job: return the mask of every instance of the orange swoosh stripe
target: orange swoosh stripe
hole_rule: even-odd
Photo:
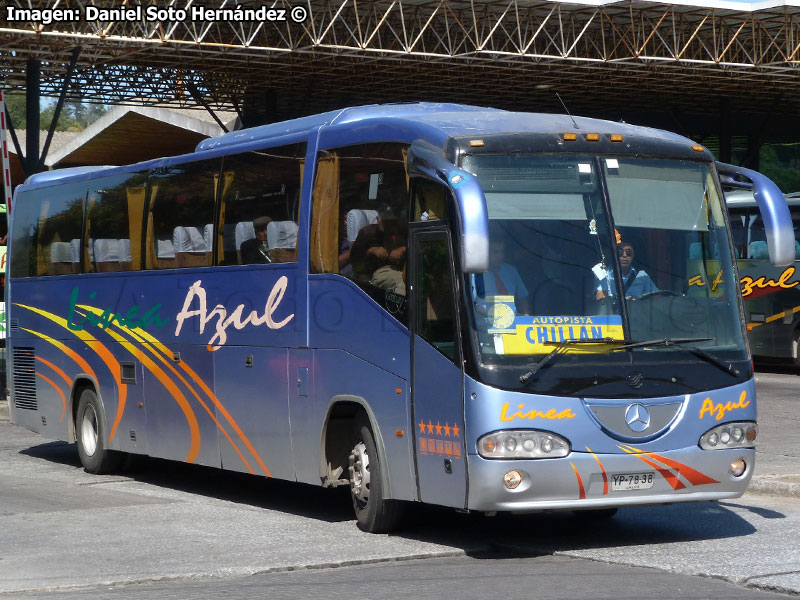
[[[661,474],[670,486],[675,490],[684,489],[686,486],[673,472],[660,466],[642,455],[641,451],[630,447],[627,448],[620,446],[621,449],[626,452],[634,455]]]
[[[169,368],[173,373],[193,395],[208,414],[229,442],[241,459],[250,473],[254,473],[253,469],[232,439],[221,423],[217,420],[216,416],[195,390],[175,368],[160,354],[153,349],[150,345],[128,328],[117,323],[113,322],[116,327],[129,335],[136,341],[143,344],[145,348],[163,364]],[[79,307],[97,314],[102,314],[100,310],[94,307],[80,305]],[[124,341],[123,346],[127,349],[130,344]],[[109,334],[116,338],[110,331]]]
[[[601,471],[604,485],[603,491],[603,495],[608,494],[608,479],[607,474],[599,458],[595,453],[591,451],[587,445],[586,450],[595,458]]]
[[[45,381],[53,387],[57,391],[61,398],[62,402],[62,410],[59,422],[63,421],[64,416],[66,411],[66,397],[62,390],[58,386],[55,382],[37,371],[36,375]]]
[[[651,452],[646,452],[645,455],[677,471],[689,481],[694,486],[709,484],[716,484],[720,482],[684,464]]]
[[[235,431],[246,446],[261,468],[267,477],[271,477],[271,474],[256,451],[247,437],[230,414],[208,386],[184,361],[181,361],[180,366],[197,384],[209,398]],[[136,328],[134,331],[143,338],[152,343],[152,345],[169,358],[170,355],[169,349],[158,340],[148,333],[140,328]]]
[[[190,432],[190,447],[185,462],[192,463],[197,458],[201,444],[199,425],[186,397],[164,371],[159,368],[153,361],[122,336],[110,329],[105,329],[106,333],[109,335],[130,353],[140,360],[145,367],[156,376],[176,401],[187,419]]]
[[[570,463],[577,479],[578,484],[579,488],[579,499],[585,499],[586,497],[585,489],[581,478],[577,468],[571,461]]]
[[[67,386],[70,387],[72,386],[72,382],[65,372],[56,365],[45,359],[39,356],[36,356],[36,359],[49,367],[64,380]]]
[[[77,331],[70,330],[65,319],[44,310],[22,304],[14,304],[17,306],[27,309],[40,315],[54,322],[73,334],[80,339],[96,353],[106,365],[114,378],[117,386],[118,394],[118,400],[117,413],[109,435],[109,441],[110,443],[113,439],[125,408],[127,396],[127,385],[122,383],[121,378],[121,368],[111,352],[100,342],[85,330]]]
[[[22,328],[22,330],[37,336],[52,344],[75,362],[86,373],[92,376],[97,381],[97,377],[89,364],[83,358],[70,348],[60,341],[43,334],[30,329]]]

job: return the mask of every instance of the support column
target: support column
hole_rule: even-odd
[[[731,122],[731,103],[729,98],[722,98],[720,101],[720,120],[719,139],[720,143],[719,160],[725,163],[730,163],[732,158],[732,145]]]
[[[40,119],[40,61],[33,59],[28,59],[26,66],[26,154],[23,163],[26,177],[39,172],[40,168],[40,148],[39,141]]]
[[[758,171],[760,167],[760,148],[762,144],[762,135],[758,132],[751,131],[748,133],[746,157],[742,166]]]

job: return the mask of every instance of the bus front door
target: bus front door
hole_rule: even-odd
[[[412,343],[412,400],[415,441],[415,461],[420,501],[461,508],[466,506],[467,473],[465,461],[463,401],[463,378],[458,314],[455,299],[455,275],[451,251],[450,236],[446,226],[432,223],[417,223],[410,226],[410,295]]]

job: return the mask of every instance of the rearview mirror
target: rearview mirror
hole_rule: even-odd
[[[768,249],[771,263],[776,266],[787,266],[793,264],[795,257],[795,242],[793,226],[791,216],[783,194],[774,182],[759,172],[728,164],[717,162],[716,166],[723,185],[743,189],[752,189],[754,197],[759,209],[765,228]],[[742,178],[750,180],[742,182]]]
[[[440,181],[450,190],[454,198],[460,235],[460,252],[462,271],[469,273],[488,272],[488,215],[483,191],[475,176],[457,167],[445,158],[442,150],[427,142],[418,140],[410,145],[408,156],[409,175],[420,175]]]

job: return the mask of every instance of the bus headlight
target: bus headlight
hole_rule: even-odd
[[[513,459],[517,458],[526,459],[555,458],[567,456],[570,452],[570,447],[567,440],[555,434],[543,431],[531,430],[503,430],[482,436],[477,443],[479,453],[483,458],[492,459]]]
[[[702,435],[699,441],[699,446],[705,450],[716,450],[736,448],[750,448],[754,447],[757,436],[757,427],[756,423],[750,422],[735,422],[717,426],[709,430]]]

